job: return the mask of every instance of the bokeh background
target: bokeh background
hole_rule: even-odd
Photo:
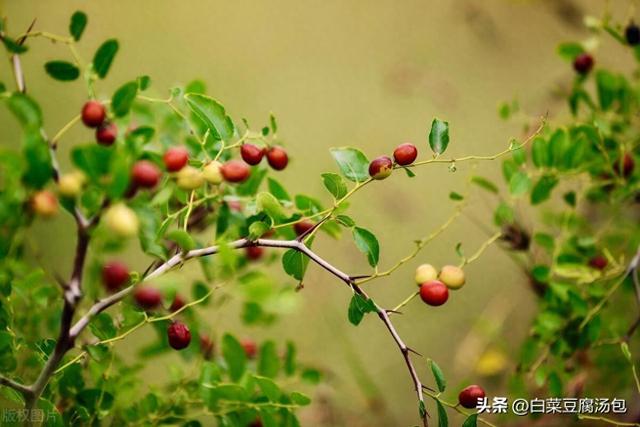
[[[390,153],[399,142],[415,142],[427,157],[427,133],[434,116],[451,122],[450,155],[493,154],[507,147],[511,137],[523,137],[521,118],[506,123],[496,114],[499,101],[518,99],[523,115],[562,117],[565,108],[555,95],[570,83],[573,70],[554,53],[558,42],[589,37],[581,22],[583,15],[602,13],[603,1],[411,0],[237,1],[70,1],[0,0],[0,12],[14,33],[26,28],[37,17],[36,28],[66,34],[69,16],[78,8],[89,14],[89,22],[79,52],[88,59],[103,40],[116,36],[122,44],[107,81],[98,82],[98,94],[106,99],[122,83],[144,73],[152,76],[152,93],[163,98],[171,87],[198,78],[207,82],[208,93],[223,102],[234,119],[245,117],[256,127],[266,122],[271,111],[278,117],[280,131],[293,162],[279,177],[292,191],[326,197],[319,174],[336,168],[327,150],[332,146],[351,145],[359,147],[371,157]],[[239,322],[239,307],[232,302],[207,313],[216,335],[228,331],[258,339],[296,340],[300,359],[327,372],[325,383],[314,391],[316,402],[302,413],[303,425],[368,426],[414,425],[418,409],[404,363],[385,329],[372,315],[356,329],[345,319],[350,293],[340,282],[312,265],[305,284],[288,313],[273,328],[247,328]],[[467,267],[468,285],[445,306],[433,310],[414,300],[394,322],[409,345],[437,361],[447,374],[452,391],[469,383],[482,382],[490,395],[505,395],[507,381],[513,367],[509,360],[527,331],[534,303],[519,267],[495,245],[477,262]],[[399,175],[364,190],[354,198],[352,215],[363,226],[375,231],[382,245],[381,267],[388,266],[412,250],[414,240],[427,235],[449,217],[455,205],[447,197],[451,190],[461,192],[470,173],[499,178],[499,161],[480,164],[460,164],[454,174],[444,164],[419,169],[415,179]],[[413,269],[420,263],[457,263],[456,243],[470,254],[486,239],[493,201],[475,193],[464,216],[425,249],[422,254],[392,277],[371,282],[369,291],[383,306],[394,306],[414,290]],[[86,97],[82,81],[61,84],[47,77],[42,66],[46,60],[68,57],[66,48],[41,39],[31,41],[31,52],[23,60],[28,90],[44,108],[46,130],[52,134],[78,112]],[[71,220],[63,218],[37,226],[41,262],[65,275],[72,257]],[[349,273],[368,272],[364,258],[347,239],[337,243],[323,236],[314,248]],[[64,170],[70,146],[91,140],[91,132],[77,125],[61,142],[60,156]],[[14,145],[20,130],[4,108],[0,110],[1,144]],[[179,358],[167,358],[148,367],[150,385],[162,383],[166,363],[180,364]],[[137,345],[153,338],[144,330],[119,345],[124,353],[133,354]],[[8,61],[0,62],[0,82],[12,82]],[[140,269],[149,262],[132,251],[133,263]],[[617,59],[603,51],[600,59],[615,68]],[[428,378],[426,360],[415,359],[422,376]],[[625,9],[617,10],[613,11],[624,19]],[[188,269],[180,274],[198,274]]]

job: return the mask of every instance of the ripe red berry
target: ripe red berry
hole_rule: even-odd
[[[199,338],[200,338],[200,349],[205,359],[210,359],[213,354],[213,342],[209,336],[202,334],[201,334]]]
[[[589,266],[596,269],[600,270],[604,270],[607,266],[608,262],[607,258],[602,255],[596,255],[589,260]]]
[[[625,29],[625,38],[628,44],[632,46],[636,46],[636,45],[640,44],[640,28],[635,23],[631,22]]]
[[[171,305],[169,311],[174,312],[180,310],[185,305],[185,301],[181,295],[180,294],[176,294]]]
[[[133,165],[131,177],[134,187],[152,188],[156,186],[160,179],[161,173],[158,167],[153,162],[146,160],[140,160]]]
[[[102,268],[102,281],[109,292],[117,292],[122,286],[128,282],[129,278],[129,271],[127,265],[119,261],[111,261],[104,264]]]
[[[242,144],[240,151],[242,159],[249,165],[256,165],[260,163],[265,153],[263,149],[253,144]]]
[[[484,398],[486,395],[484,390],[480,386],[476,385],[470,385],[462,390],[459,395],[459,402],[461,406],[468,409],[472,409],[477,407],[479,397],[480,398]]]
[[[242,182],[248,179],[250,174],[250,170],[248,166],[243,162],[239,160],[230,160],[221,166],[220,170],[225,180],[229,182],[235,183]]]
[[[189,155],[187,149],[183,147],[172,147],[167,150],[163,156],[163,160],[167,171],[172,172],[176,172],[182,169],[188,163]]]
[[[302,220],[304,221],[297,222],[293,225],[294,229],[295,232],[297,236],[300,236],[304,234],[314,227],[314,223],[308,220]]]
[[[257,345],[254,340],[248,339],[242,339],[241,342],[240,342],[244,350],[247,357],[249,358],[253,358],[256,356],[257,352]]]
[[[264,254],[264,248],[257,246],[249,246],[245,248],[246,254],[246,255],[249,260],[257,260],[261,258]]]
[[[115,141],[117,137],[118,130],[116,125],[110,122],[105,122],[96,129],[96,140],[99,144],[103,145],[108,146],[112,145]]]
[[[418,152],[416,146],[410,143],[405,143],[400,145],[395,149],[393,154],[395,162],[400,165],[405,166],[410,164],[414,162],[417,157]]]
[[[444,304],[448,300],[449,292],[447,286],[439,280],[433,280],[428,282],[424,283],[420,286],[420,296],[423,301],[427,304],[433,306],[439,306]]]
[[[622,175],[623,177],[627,178],[632,175],[635,168],[635,162],[633,156],[629,153],[625,153],[623,159],[622,157],[622,162],[616,161],[615,171],[618,175]]]
[[[386,178],[391,175],[393,167],[393,162],[389,157],[385,156],[381,156],[370,162],[369,168],[369,175],[374,179],[381,180]]]
[[[573,65],[575,71],[580,74],[583,75],[587,74],[592,68],[594,64],[594,59],[590,54],[586,53],[582,53],[575,58]]]
[[[146,310],[150,310],[156,308],[160,306],[162,302],[162,295],[159,290],[151,287],[138,287],[134,293],[134,298],[138,306]]]
[[[286,152],[283,148],[276,146],[269,148],[266,154],[269,165],[275,170],[279,171],[285,169],[288,163],[288,156]]]
[[[263,427],[263,424],[261,418],[257,418],[251,422],[248,426],[249,427]]]
[[[168,327],[167,332],[168,340],[171,347],[177,350],[181,350],[185,348],[190,344],[191,338],[191,334],[189,329],[183,322],[175,321]]]
[[[92,100],[85,103],[82,109],[81,116],[83,123],[88,127],[95,128],[101,125],[104,121],[106,117],[106,111],[104,106],[98,101]]]

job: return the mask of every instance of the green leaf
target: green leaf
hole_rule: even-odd
[[[44,67],[48,75],[57,80],[62,81],[72,81],[78,78],[80,73],[79,69],[73,64],[65,61],[50,61],[45,63]]]
[[[89,325],[90,330],[95,336],[101,340],[109,339],[115,337],[117,333],[117,330],[110,315],[108,313],[102,312],[96,316],[92,319]]]
[[[581,44],[573,42],[565,42],[558,45],[557,50],[558,55],[563,59],[570,62],[573,62],[577,56],[585,52],[585,51]]]
[[[280,201],[285,201],[290,202],[291,198],[285,188],[276,180],[270,177],[267,179],[269,192]]]
[[[286,346],[286,350],[284,360],[284,370],[287,376],[290,376],[294,374],[296,369],[296,362],[295,358],[296,354],[296,349],[295,344],[291,341],[287,341]]]
[[[136,81],[138,85],[138,89],[141,91],[144,91],[150,87],[151,81],[150,77],[147,75],[143,75],[138,77],[137,77]]]
[[[110,148],[94,144],[74,147],[71,152],[71,156],[73,163],[91,179],[98,182],[100,177],[108,173],[111,159],[113,152]]]
[[[311,403],[311,399],[307,396],[301,393],[295,391],[290,394],[290,398],[292,402],[293,403],[300,406],[305,406]]]
[[[451,200],[458,201],[464,200],[464,196],[456,192],[453,192],[453,191],[449,193],[449,197]]]
[[[118,50],[119,46],[117,39],[109,39],[102,44],[98,49],[95,54],[93,60],[93,67],[95,71],[99,78],[104,79],[108,73],[114,58]]]
[[[26,46],[17,42],[12,38],[6,35],[2,36],[2,40],[6,48],[9,52],[17,54],[21,54],[27,51],[28,49]]]
[[[487,179],[479,176],[474,176],[471,178],[471,182],[488,191],[497,195],[499,191],[497,186],[493,183]]]
[[[8,106],[11,111],[17,118],[25,130],[26,129],[39,131],[39,129],[42,125],[42,113],[37,103],[27,95],[20,93],[13,93],[8,100]]]
[[[320,176],[322,176],[324,185],[327,189],[334,197],[337,201],[342,198],[347,194],[347,187],[345,182],[341,176],[337,174],[333,173],[324,173]]]
[[[27,166],[23,174],[23,181],[28,185],[34,188],[42,188],[53,177],[53,169],[51,160],[51,156],[48,144],[44,139],[39,131],[28,131],[25,135],[23,152],[26,159]]]
[[[448,427],[449,423],[448,422],[448,416],[446,410],[440,401],[441,400],[436,400],[437,409],[438,415],[438,427]]]
[[[545,139],[541,137],[536,137],[532,144],[532,160],[534,165],[539,168],[550,166],[549,150]]]
[[[196,243],[190,234],[186,231],[182,229],[176,229],[171,231],[166,234],[166,238],[171,241],[176,242],[182,251],[188,251],[193,249],[196,247]]]
[[[271,228],[270,225],[262,221],[253,221],[249,227],[249,234],[248,238],[251,240],[257,239],[264,235]]]
[[[294,278],[299,281],[302,281],[309,261],[308,257],[300,252],[294,249],[288,249],[284,254],[282,260],[283,267],[286,273]]]
[[[86,14],[81,11],[77,11],[72,15],[69,26],[69,31],[71,35],[75,41],[79,41],[86,27],[88,19]]]
[[[330,148],[331,154],[338,165],[343,175],[351,181],[358,182],[363,182],[369,178],[368,168],[369,166],[369,161],[365,155],[359,149],[348,147]]]
[[[429,139],[429,144],[433,152],[437,155],[439,155],[445,152],[448,146],[449,142],[449,126],[448,122],[440,120],[436,118],[432,121],[431,128],[428,139]]]
[[[263,394],[272,402],[276,402],[279,400],[282,393],[280,389],[276,383],[271,379],[266,377],[260,376],[254,376],[255,379]]]
[[[618,96],[618,94],[622,86],[621,77],[617,76],[610,72],[605,70],[599,69],[595,75],[598,97],[601,108],[606,111],[610,108]]]
[[[235,127],[231,118],[227,115],[224,107],[214,99],[206,95],[195,93],[186,93],[184,98],[188,106],[195,116],[202,121],[209,130],[211,135],[218,140],[222,139],[226,141],[230,140],[234,135],[235,131]]]
[[[553,189],[558,183],[558,179],[552,176],[545,175],[540,178],[533,188],[531,195],[531,204],[536,205],[550,198],[551,193]]]
[[[345,227],[350,228],[354,226],[356,224],[354,220],[350,217],[346,215],[337,215],[335,218],[338,223]]]
[[[365,254],[366,254],[369,264],[374,267],[378,264],[379,258],[379,244],[375,235],[368,230],[360,227],[353,227],[353,235],[354,241],[359,250]]]
[[[246,355],[242,346],[235,337],[227,333],[222,337],[222,354],[228,368],[230,377],[234,381],[238,381],[242,376],[246,367]]]
[[[509,187],[510,193],[514,196],[519,196],[526,193],[530,190],[532,184],[530,178],[525,172],[521,171],[516,171],[511,177],[509,181]]]
[[[132,81],[126,83],[116,90],[112,97],[111,109],[116,117],[122,117],[128,114],[136,97],[138,88],[138,81]]]
[[[258,209],[263,211],[271,218],[277,223],[277,222],[286,218],[286,214],[282,206],[276,198],[271,193],[265,192],[260,192],[256,197],[256,204]]]
[[[446,385],[446,380],[442,371],[435,361],[429,359],[429,365],[437,385],[439,391],[441,392],[445,391]]]
[[[477,420],[478,416],[477,414],[473,414],[468,417],[465,420],[462,426],[463,427],[477,427]]]
[[[351,323],[356,326],[360,324],[365,314],[372,312],[377,312],[375,304],[372,299],[366,299],[361,295],[355,292],[349,304],[348,313],[348,318]]]
[[[259,353],[259,357],[257,365],[257,370],[260,375],[271,378],[275,378],[278,373],[280,365],[276,345],[273,341],[267,341],[262,344]]]
[[[628,343],[626,342],[622,342],[620,345],[622,353],[627,360],[628,362],[633,363],[632,355],[631,354]]]
[[[510,206],[503,202],[501,202],[496,209],[494,216],[494,220],[496,224],[500,226],[507,225],[513,223],[515,216],[513,210]]]

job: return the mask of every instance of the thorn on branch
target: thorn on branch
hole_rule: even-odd
[[[421,357],[423,357],[423,355],[412,348],[408,347],[406,347],[407,351],[408,351],[417,355]]]

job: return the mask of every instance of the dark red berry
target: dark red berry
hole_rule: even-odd
[[[181,295],[180,294],[176,294],[170,307],[170,311],[173,312],[180,310],[185,305],[185,301]]]
[[[627,178],[632,175],[635,168],[635,162],[633,156],[629,153],[625,153],[620,163],[619,159],[616,163],[615,171],[620,175]]]
[[[102,270],[102,281],[109,292],[117,292],[122,286],[128,282],[129,278],[129,272],[128,267],[124,263],[117,261],[111,261],[104,264]]]
[[[286,152],[283,148],[276,146],[269,148],[266,154],[269,165],[275,170],[279,171],[285,169],[288,163],[288,156]]]
[[[209,336],[202,334],[201,334],[199,338],[200,338],[200,349],[205,359],[210,359],[213,354],[213,342]]]
[[[594,64],[594,59],[590,54],[586,53],[582,53],[575,58],[573,65],[575,71],[580,74],[583,75],[587,74],[592,68]]]
[[[136,188],[140,187],[145,188],[152,188],[156,186],[160,180],[161,172],[157,166],[153,162],[146,160],[140,160],[133,165],[131,177],[132,182]]]
[[[293,225],[296,235],[300,236],[306,233],[314,227],[314,223],[308,220],[303,220],[299,222],[297,222]]]
[[[242,159],[249,165],[256,165],[260,163],[265,153],[263,149],[253,144],[242,144],[240,151]]]
[[[162,302],[162,295],[159,290],[151,287],[138,287],[134,293],[134,298],[138,306],[146,310],[154,309],[160,306]]]
[[[249,358],[253,358],[256,356],[257,352],[257,345],[254,340],[248,339],[242,339],[241,342],[240,342],[244,350],[247,357]]]
[[[101,125],[104,121],[106,117],[106,111],[104,106],[99,101],[92,100],[85,103],[82,109],[81,118],[84,124],[88,127],[95,128]]]
[[[395,162],[400,165],[405,166],[413,163],[417,157],[418,152],[416,146],[410,143],[405,143],[400,145],[395,149],[393,154]]]
[[[167,171],[172,172],[176,172],[180,170],[187,165],[189,157],[188,151],[183,147],[172,147],[167,150],[163,156],[163,160]]]
[[[439,280],[433,280],[428,282],[424,283],[420,286],[420,296],[423,301],[427,304],[433,306],[439,306],[444,304],[448,300],[449,292],[447,286]]]
[[[118,132],[117,127],[114,123],[105,122],[96,129],[96,140],[99,144],[103,145],[108,146],[112,145],[116,140]]]
[[[385,156],[381,156],[371,161],[368,170],[370,176],[374,179],[381,180],[387,178],[392,173],[393,167],[393,162],[389,157]]]
[[[171,347],[177,350],[185,349],[190,344],[191,338],[191,334],[189,329],[183,322],[175,321],[168,327],[167,332],[168,340]]]
[[[263,424],[260,418],[257,418],[251,422],[248,426],[249,427],[263,427]]]
[[[607,266],[608,262],[607,258],[602,255],[596,255],[589,260],[589,266],[596,269],[600,270],[604,270]]]
[[[246,252],[246,255],[249,260],[257,260],[261,258],[264,254],[264,248],[257,246],[249,246],[245,248]]]
[[[640,44],[640,28],[635,23],[631,22],[625,29],[625,38],[628,44],[632,46],[636,46],[636,45]]]
[[[248,179],[250,174],[250,170],[248,166],[243,162],[239,160],[230,160],[222,165],[220,169],[222,175],[226,181],[234,183],[242,182]]]
[[[480,386],[476,385],[470,385],[462,390],[459,395],[459,401],[460,405],[467,409],[471,409],[476,408],[478,403],[478,399],[483,398],[486,396],[485,392]]]

